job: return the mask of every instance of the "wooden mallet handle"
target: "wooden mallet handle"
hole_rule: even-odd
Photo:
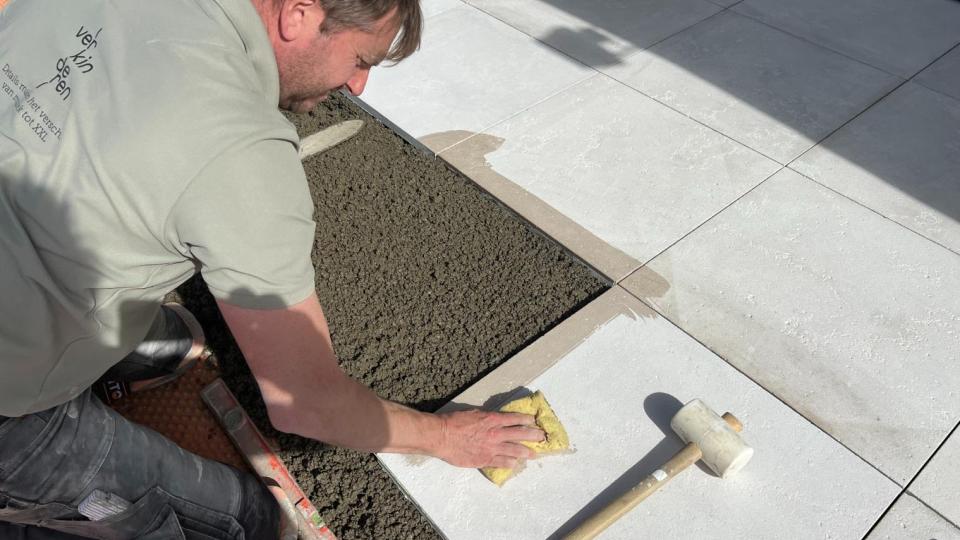
[[[698,446],[691,442],[676,454],[661,467],[646,477],[638,484],[622,495],[585,521],[565,537],[565,540],[588,540],[592,539],[685,469],[702,458],[702,454]],[[742,431],[742,425],[736,417],[727,411],[722,417],[732,429],[738,432]]]

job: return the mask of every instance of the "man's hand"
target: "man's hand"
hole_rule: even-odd
[[[539,442],[545,438],[544,432],[535,426],[535,418],[531,415],[512,413],[500,413],[472,410],[439,415],[442,422],[440,446],[434,455],[453,465],[463,467],[493,467],[514,468],[519,460],[533,457],[536,453],[519,442],[524,441]]]

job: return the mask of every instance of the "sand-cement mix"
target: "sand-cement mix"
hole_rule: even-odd
[[[427,411],[437,408],[608,287],[605,280],[444,163],[421,152],[347,100],[337,95],[305,115],[289,115],[302,137],[344,119],[363,118],[367,124],[355,138],[304,163],[316,210],[317,233],[313,256],[318,294],[328,319],[337,356],[344,370],[385,397]],[[336,448],[270,429],[257,387],[201,280],[196,279],[178,289],[183,300],[201,319],[228,383],[263,430],[277,441],[283,459],[339,538],[436,538],[438,534],[401,492],[372,455]]]

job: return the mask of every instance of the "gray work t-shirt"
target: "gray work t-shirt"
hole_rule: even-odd
[[[215,297],[246,308],[280,308],[305,299],[314,289],[310,251],[313,239],[312,205],[297,149],[299,140],[293,127],[277,110],[279,83],[274,55],[263,25],[249,0],[151,0],[95,1],[15,0],[0,12],[0,326],[0,416],[15,416],[48,408],[71,399],[134,348],[145,335],[165,294],[200,270]]]

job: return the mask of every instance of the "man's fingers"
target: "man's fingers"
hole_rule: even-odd
[[[490,463],[490,467],[505,468],[514,469],[518,464],[519,460],[517,458],[508,456],[498,455],[493,458]]]
[[[544,441],[545,433],[536,426],[536,417],[528,414],[485,411],[477,410],[449,413],[444,416],[448,433],[446,441],[450,451],[439,457],[454,465],[467,467],[486,466],[515,469],[519,461],[535,457],[537,453],[521,443]]]
[[[539,442],[544,440],[546,435],[544,431],[538,428],[532,427],[514,426],[501,429],[501,433],[504,437],[504,441],[515,442],[522,441]]]
[[[529,459],[536,456],[536,452],[533,450],[521,444],[507,442],[498,446],[497,451],[498,455],[500,455],[520,459]]]
[[[536,425],[536,420],[535,416],[521,413],[498,413],[497,419],[502,426],[531,426]]]

